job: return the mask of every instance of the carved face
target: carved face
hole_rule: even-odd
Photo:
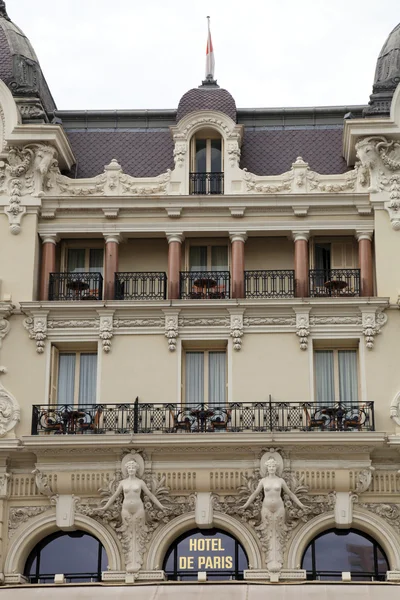
[[[371,141],[366,140],[362,140],[356,144],[356,153],[363,166],[368,168],[372,168],[375,166],[378,155],[375,143]]]
[[[136,461],[132,460],[132,461],[127,462],[126,466],[126,470],[129,476],[130,475],[136,475],[136,474],[138,470],[138,465]]]
[[[277,462],[275,461],[276,460],[272,458],[265,462],[267,469],[267,471],[269,475],[274,475],[276,474],[277,466]]]

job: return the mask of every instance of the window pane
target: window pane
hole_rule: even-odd
[[[85,272],[85,249],[69,249],[68,251],[67,272]]]
[[[90,249],[89,264],[89,272],[98,272],[102,274],[103,274],[103,249]]]
[[[186,403],[191,403],[196,404],[204,402],[204,352],[188,352],[186,355]]]
[[[316,394],[316,401],[323,403],[335,402],[334,381],[334,370],[333,351],[315,351],[315,372]]]
[[[226,352],[209,352],[209,402],[213,404],[224,405],[226,400]]]
[[[189,265],[190,271],[202,271],[207,270],[207,246],[191,246],[189,253]]]
[[[73,404],[74,402],[75,367],[76,357],[75,353],[68,354],[59,354],[59,364],[58,383],[57,400],[58,404]]]
[[[200,173],[204,173],[207,171],[206,164],[206,139],[196,139],[196,153],[195,168],[195,172]]]
[[[211,172],[222,172],[222,160],[221,143],[221,139],[213,140],[212,138],[211,143]]]
[[[211,251],[211,270],[216,271],[228,271],[228,250],[227,246],[212,246]]]
[[[93,353],[94,354],[81,354],[80,359],[80,370],[79,393],[79,404],[94,404],[96,400],[97,366],[97,354]]]
[[[358,402],[358,388],[357,365],[357,352],[354,350],[347,351],[338,351],[339,375],[339,380],[340,400],[344,402],[347,401],[354,402]]]

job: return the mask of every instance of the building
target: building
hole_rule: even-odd
[[[400,264],[400,24],[389,36],[378,59],[372,96],[367,106],[239,110],[232,95],[216,83],[211,72],[200,86],[183,94],[177,110],[58,112],[30,42],[8,17],[4,3],[0,1],[0,205],[1,282],[0,297],[1,384],[0,391],[0,571],[10,599],[70,597],[184,597],[189,591],[196,598],[217,593],[254,600],[265,594],[310,594],[350,593],[391,598],[400,579],[400,384],[398,364]]]

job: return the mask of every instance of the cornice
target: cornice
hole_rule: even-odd
[[[60,167],[64,170],[70,170],[76,161],[66,134],[61,126],[48,124],[41,125],[29,124],[15,126],[10,134],[6,138],[7,143],[11,146],[21,146],[34,143],[47,144],[53,145],[57,149],[58,155],[58,160]]]

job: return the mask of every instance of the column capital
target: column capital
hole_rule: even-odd
[[[364,231],[362,230],[357,230],[355,236],[358,242],[362,240],[365,240],[372,241],[373,233],[373,231],[371,230]]]
[[[118,244],[122,241],[122,237],[121,233],[103,233],[103,236],[105,240],[105,244],[110,243],[108,242],[113,242]]]
[[[52,234],[40,234],[40,238],[41,238],[43,244],[50,243],[54,244],[55,245],[57,244],[60,238],[59,239],[59,234],[55,234],[51,233]]]
[[[301,241],[308,241],[310,236],[310,231],[306,230],[296,230],[292,231],[292,237],[294,241],[294,242]]]
[[[245,243],[247,239],[247,232],[239,231],[241,232],[229,232],[229,235],[231,243],[239,241]]]
[[[179,232],[181,233],[166,233],[166,236],[169,244],[172,242],[177,242],[181,244],[182,244],[185,238],[184,237],[183,233]]]

